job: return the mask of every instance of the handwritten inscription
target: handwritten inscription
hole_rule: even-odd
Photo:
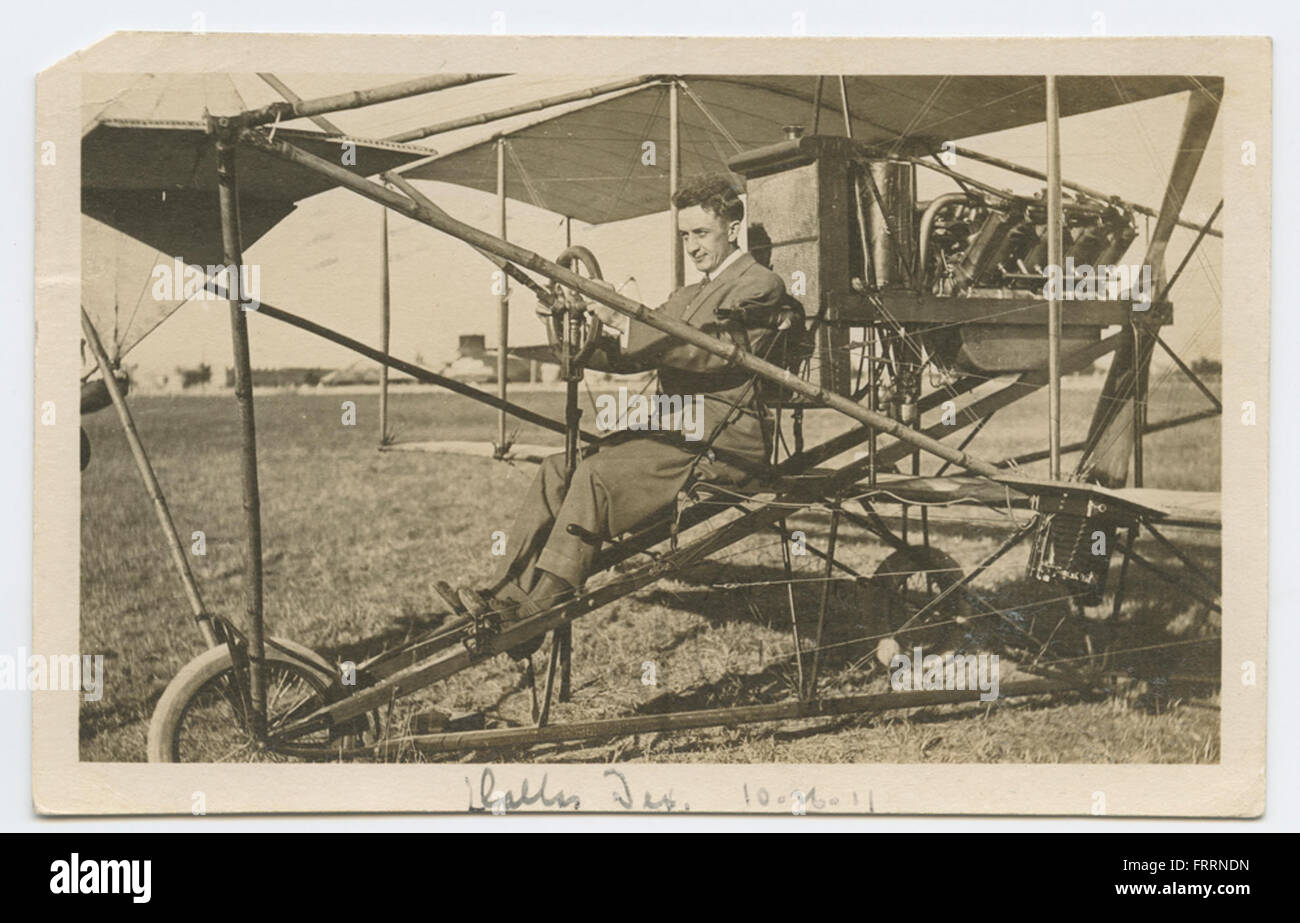
[[[847,793],[847,797],[819,795],[816,786],[805,789],[794,789],[789,792],[769,792],[764,786],[751,790],[748,784],[743,784],[742,791],[746,807],[768,808],[773,806],[785,808],[796,814],[828,810],[832,812],[851,809],[858,810],[864,803],[869,813],[874,813],[873,793],[869,789],[861,799],[856,791]]]
[[[529,805],[562,809],[579,809],[581,801],[577,794],[567,795],[562,789],[552,794],[547,791],[547,774],[543,775],[535,791],[531,791],[530,781],[526,778],[521,782],[517,793],[509,788],[499,789],[492,768],[486,767],[480,777],[478,797],[479,802],[476,806],[473,801],[472,788],[469,810],[475,812],[507,813]],[[469,788],[469,778],[465,781]]]
[[[548,789],[548,775],[544,774],[538,779],[523,778],[516,787],[499,785],[493,768],[487,767],[482,770],[476,792],[469,777],[464,777],[469,796],[468,811],[479,813],[504,814],[526,808],[578,810],[585,806],[592,811],[618,809],[631,812],[667,813],[690,812],[690,805],[675,796],[672,788],[643,788],[632,783],[623,771],[615,768],[606,768],[602,774],[608,785],[607,793],[593,799],[575,792]],[[838,794],[819,793],[815,786],[787,791],[770,791],[764,787],[751,788],[747,782],[741,790],[745,807],[752,810],[783,809],[799,815],[815,812],[856,812],[865,807],[867,813],[874,813],[874,794],[869,790],[861,794],[855,791]]]
[[[667,792],[656,795],[649,790],[643,791],[639,805],[631,787],[622,772],[616,769],[608,769],[603,773],[606,779],[614,776],[612,795],[614,802],[625,810],[639,810],[669,813],[676,811],[689,811],[689,804],[679,804],[673,799],[671,787]]]

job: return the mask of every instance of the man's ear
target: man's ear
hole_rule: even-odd
[[[728,239],[733,242],[739,243],[740,235],[740,220],[734,220],[728,223]]]

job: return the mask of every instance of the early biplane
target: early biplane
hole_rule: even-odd
[[[1201,221],[1183,212],[1221,101],[1222,80],[1212,77],[866,77],[644,76],[413,129],[377,142],[345,138],[324,115],[438,92],[501,75],[441,75],[308,101],[266,74],[287,99],[269,106],[182,121],[96,119],[83,139],[83,213],[96,222],[166,253],[218,267],[240,267],[245,248],[317,191],[340,187],[469,244],[536,297],[569,397],[564,420],[550,419],[508,400],[506,298],[502,295],[498,387],[495,396],[390,355],[387,328],[377,349],[271,304],[249,305],[237,271],[205,279],[205,290],[229,301],[242,432],[247,554],[245,618],[241,622],[206,609],[116,377],[123,346],[110,355],[89,312],[81,313],[85,339],[123,424],[208,649],[184,667],[160,697],[148,735],[150,760],[367,758],[387,730],[377,715],[384,705],[548,632],[554,643],[531,727],[472,728],[446,714],[407,744],[435,753],[973,701],[979,690],[951,689],[840,696],[819,694],[818,676],[831,580],[841,575],[880,586],[890,603],[877,657],[939,626],[998,619],[1033,678],[1002,685],[1001,696],[1035,695],[1102,684],[1108,651],[1044,658],[1052,642],[974,592],[972,582],[1018,544],[1030,543],[1028,572],[1082,605],[1099,605],[1106,591],[1117,614],[1135,564],[1216,612],[1218,584],[1165,536],[1165,526],[1217,529],[1217,498],[1143,487],[1143,435],[1217,415],[1221,402],[1161,338],[1173,315],[1168,295],[1223,206]],[[661,523],[606,543],[597,577],[575,598],[518,623],[466,611],[446,585],[436,586],[452,612],[437,629],[343,670],[300,644],[268,635],[263,624],[261,521],[247,315],[274,318],[500,411],[495,456],[528,457],[506,437],[507,415],[563,435],[569,471],[588,441],[577,406],[595,301],[724,359],[749,373],[775,418],[773,454],[742,491],[698,482]],[[567,696],[571,621],[759,533],[779,532],[789,577],[788,516],[812,507],[830,516],[826,547],[806,549],[825,563],[813,637],[803,637],[789,597],[800,693],[791,701],[560,724],[550,722],[551,701]],[[665,211],[681,174],[723,171],[745,182],[748,250],[797,287],[808,321],[799,346],[761,357],[654,312],[603,283],[596,254],[578,245],[550,260],[506,239],[504,200],[508,195],[592,225]],[[1060,176],[1059,118],[1184,92],[1188,106],[1163,201],[1155,208],[1071,182]],[[990,554],[968,572],[930,543],[927,510],[957,501],[1031,511]],[[994,413],[1043,388],[1048,390],[1047,447],[995,462],[968,448]],[[1207,410],[1152,424],[1145,415],[1152,355],[1163,349],[1207,398]],[[1085,441],[1061,445],[1061,377],[1111,357]],[[494,235],[454,219],[414,185],[432,179],[498,193],[502,225]],[[1046,126],[1047,171],[1041,172],[955,145],[973,135],[1038,123]],[[875,577],[857,573],[836,556],[839,528],[851,522],[893,550]],[[419,146],[427,137],[534,112],[546,117],[447,154]],[[1039,194],[1017,194],[956,170],[952,154],[1044,183]],[[802,422],[811,413],[841,414],[854,427],[806,446]],[[1139,534],[1151,535],[1193,578],[1175,577],[1134,549]],[[1137,272],[1113,273],[1137,237],[1137,216],[1154,219]],[[631,173],[625,163],[648,140],[669,151],[665,166]],[[1165,252],[1176,226],[1196,230],[1195,241],[1170,274]],[[950,180],[952,190],[920,202],[918,170]],[[1017,466],[1045,458],[1049,477],[1028,478]],[[341,142],[357,145],[359,156],[342,166],[332,154]],[[685,272],[672,220],[673,283]],[[1001,378],[1003,387],[966,401],[977,388]],[[922,475],[921,455],[941,460],[938,470]],[[280,126],[307,117],[319,132]],[[1080,456],[1073,473],[1062,472],[1062,456]]]

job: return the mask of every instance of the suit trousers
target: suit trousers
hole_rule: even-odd
[[[657,517],[670,511],[680,491],[695,479],[740,485],[748,475],[737,467],[709,457],[686,447],[691,444],[662,438],[649,433],[621,433],[603,441],[581,459],[566,490],[564,454],[546,457],[528,490],[514,524],[507,537],[507,552],[491,579],[494,592],[512,581],[525,592],[531,591],[538,578],[537,570],[545,570],[579,589],[589,574],[601,543],[650,525]]]

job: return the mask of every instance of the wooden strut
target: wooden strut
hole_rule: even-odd
[[[502,403],[506,402],[508,383],[509,296],[508,284],[504,277],[500,281],[500,290],[498,294],[498,338],[497,373],[497,395]],[[496,187],[498,218],[498,234],[503,241],[507,236],[507,195],[505,161],[507,141],[505,137],[499,137],[496,142]],[[504,457],[509,448],[504,407],[498,410],[498,423],[496,449],[497,457]]]
[[[419,380],[435,383],[475,400],[495,406],[495,398],[452,379],[447,379],[413,365],[383,355],[367,346],[312,322],[264,304],[262,312],[406,372]],[[1046,375],[1039,371],[1022,373],[1019,379],[977,402],[963,416],[972,422],[1035,391],[1046,383]],[[777,473],[789,473],[809,468],[859,444],[874,431],[864,426],[833,438],[817,448],[790,459],[778,466]],[[1116,335],[1072,352],[1063,358],[1062,366],[1067,370],[1081,367],[1112,350],[1122,334]],[[944,391],[922,398],[920,410],[932,409],[945,396],[959,396],[981,383],[983,379],[969,377],[956,382]],[[507,405],[514,415],[556,432],[564,432],[564,425],[513,405]],[[903,443],[886,447],[877,463],[887,465],[911,451]],[[478,248],[488,257],[511,272],[512,278],[530,279],[506,259]],[[940,435],[952,431],[952,427],[934,426],[926,434]],[[441,211],[416,192],[412,198],[434,211]],[[640,548],[633,542],[623,556],[630,556]],[[409,187],[409,183],[387,174],[400,187]],[[209,289],[224,296],[224,292],[219,286],[209,285]],[[594,442],[595,436],[583,433],[580,438]],[[651,535],[640,544],[653,543]]]
[[[504,409],[517,418],[557,433],[565,434],[565,424],[508,401],[502,403],[497,397],[459,381],[443,376],[424,368],[388,355],[379,350],[297,315],[273,306],[263,301],[254,313],[275,319],[338,344],[386,366],[403,372],[422,382],[433,384],[492,407]],[[204,288],[222,298],[229,297],[226,287],[211,281]],[[578,438],[589,443],[598,441],[599,437],[584,431],[578,434]]]
[[[1214,406],[1216,414],[1222,412],[1222,404],[1220,400],[1208,387],[1157,333],[1154,337],[1156,345],[1160,346],[1190,381]]]
[[[904,455],[920,449],[981,475],[993,477],[1003,473],[995,466],[843,398],[693,328],[664,317],[527,250],[494,237],[305,152],[254,131],[243,130],[241,140],[268,153],[324,174],[347,188],[495,256],[559,282],[611,308],[723,359],[734,366],[808,397],[899,440],[892,448]],[[753,509],[704,537],[578,599],[508,627],[470,651],[459,646],[454,637],[465,630],[461,625],[448,632],[453,646],[442,653],[391,673],[375,685],[322,709],[272,734],[272,742],[285,741],[371,709],[371,699],[414,691],[543,632],[548,631],[658,579],[668,570],[688,564],[777,522],[783,514],[781,507],[791,502],[807,502],[819,492],[850,482],[859,469],[856,462],[832,474],[812,478],[774,503]],[[1029,372],[1018,382],[973,405],[984,409],[1005,405],[1042,385]],[[1064,358],[1063,367],[1114,348],[1113,337]],[[525,733],[568,733],[564,728],[524,729]],[[683,719],[722,724],[702,712]],[[788,703],[784,706],[761,706],[757,708],[805,707]],[[662,720],[670,716],[645,716],[649,721]],[[784,714],[753,720],[779,720]]]
[[[1125,424],[1120,417],[1125,402],[1132,398],[1136,404],[1144,401],[1147,375],[1153,349],[1149,336],[1157,333],[1150,315],[1134,315],[1134,337],[1118,350],[1108,369],[1102,392],[1088,429],[1087,446],[1076,467],[1076,475],[1087,472],[1089,481],[1112,487],[1122,486],[1127,479],[1128,453],[1110,452],[1110,433],[1121,433]],[[1158,293],[1155,303],[1162,300],[1200,242],[1207,234],[1222,205],[1207,220],[1174,276],[1165,282],[1165,257],[1170,238],[1197,172],[1215,122],[1219,106],[1218,100],[1193,93],[1188,99],[1178,146],[1155,227],[1151,230],[1142,264],[1150,266]],[[1140,455],[1145,414],[1135,407],[1133,414],[1132,448],[1137,462]],[[1140,486],[1140,464],[1134,464],[1135,486]]]
[[[546,289],[511,263],[491,253],[475,248],[480,254],[506,273],[510,279],[529,289],[540,302],[550,309],[554,309],[555,297]],[[398,188],[401,192],[423,207],[437,213],[445,213],[425,195],[417,190],[408,180],[395,172],[388,172],[381,175],[383,181]],[[569,244],[567,221],[566,217],[566,248]]]
[[[842,715],[873,713],[902,709],[980,701],[981,690],[913,690],[823,698],[766,705],[743,706],[558,724],[540,728],[511,728],[418,735],[400,741],[426,753],[486,749],[497,747],[523,747],[537,744],[644,733]],[[1015,681],[999,686],[998,699],[1053,693],[1086,688],[1086,684],[1050,679]]]
[[[196,581],[167,505],[166,499],[141,440],[126,402],[98,333],[86,311],[81,309],[81,323],[86,339],[104,377],[105,385],[122,425],[128,444],[152,502],[170,554],[180,577],[196,623],[207,645],[211,647],[218,643],[212,620],[205,607]]]
[[[388,209],[383,209],[381,215],[381,236],[380,259],[381,282],[380,293],[381,325],[381,350],[386,355],[390,352],[391,300],[389,246]],[[390,435],[388,421],[389,366],[385,363],[380,363],[379,404],[379,443],[381,447],[388,444]]]
[[[250,699],[254,735],[261,739],[266,729],[267,701],[263,614],[262,540],[252,375],[246,315],[243,300],[241,265],[243,258],[238,205],[235,140],[228,128],[217,133],[216,148],[223,263],[232,268],[235,291],[227,293],[230,317],[235,378],[235,395],[239,409],[241,442],[242,491],[246,540],[245,615],[247,620]]]
[[[374,348],[262,301],[258,312],[329,340],[370,358],[410,374],[418,380],[439,385],[475,400],[495,406],[495,397],[454,380],[445,378],[422,368],[384,355]],[[802,457],[796,456],[778,466],[778,472],[787,474],[807,469],[858,444],[864,439],[867,427],[853,429],[847,436],[836,437]],[[602,554],[598,562],[599,569],[605,569],[617,560],[628,558],[658,541],[653,529],[648,536],[632,539]],[[507,407],[513,415],[559,433],[565,432],[564,424],[536,414],[524,408],[511,404]],[[411,664],[428,649],[423,642],[399,654],[392,652],[368,663],[367,667],[380,661],[391,664],[399,660]],[[227,291],[218,283],[210,281],[206,289],[223,298],[229,297]],[[690,526],[704,520],[688,510],[686,521]],[[1011,385],[1001,391],[1013,399],[1018,385]],[[580,438],[593,442],[596,437],[581,432]],[[1026,382],[1025,394],[1031,393],[1036,386]],[[488,253],[493,260],[500,259]]]
[[[1050,74],[1045,77],[1047,186],[1046,193],[1048,265],[1060,273],[1063,264],[1062,253],[1064,225],[1062,208],[1059,109],[1056,76]],[[1053,481],[1061,478],[1060,454],[1061,438],[1061,384],[1060,347],[1062,334],[1061,293],[1055,285],[1049,289],[1048,310],[1048,326],[1049,476]]]
[[[675,289],[684,285],[684,248],[678,227],[678,210],[675,197],[679,189],[681,168],[679,82],[673,78],[669,83],[669,219],[671,287]]]
[[[387,85],[308,100],[273,103],[259,109],[247,111],[226,121],[248,126],[279,122],[368,106],[464,85],[506,75],[502,74],[454,74],[429,76]]]
[[[562,373],[566,380],[564,471],[564,483],[566,496],[582,457],[576,436],[579,430],[582,411],[579,402],[579,388],[584,374],[580,345],[583,319],[571,306],[565,312],[561,326],[561,355]],[[559,669],[558,702],[565,703],[571,700],[573,638],[571,624],[567,623],[553,630],[543,718],[548,713],[553,679],[557,664]],[[547,722],[541,719],[539,727]]]
[[[919,449],[980,475],[1000,478],[1004,473],[993,463],[947,445],[803,379],[785,369],[755,357],[735,344],[720,341],[695,327],[667,317],[583,277],[524,248],[509,243],[452,218],[430,212],[409,199],[280,140],[272,140],[253,130],[242,131],[241,140],[275,157],[293,162],[330,177],[341,185],[448,234],[561,283],[625,315],[727,361],[732,365],[811,399]]]
[[[1217,597],[1221,591],[1220,587],[1194,562],[1173,543],[1167,538],[1149,521],[1146,525],[1146,530],[1168,551],[1172,554],[1195,576],[1200,580],[1207,589]]]
[[[272,73],[266,72],[261,72],[257,75],[271,87],[281,94],[288,103],[301,103],[305,101],[290,89],[285,83]],[[347,135],[344,131],[321,115],[308,115],[310,120],[328,134],[333,135]]]
[[[864,440],[870,428],[858,427],[777,465],[775,473],[783,476],[803,474],[818,464],[853,448]],[[361,666],[373,676],[382,677],[394,672],[403,664],[409,665],[445,647],[445,630],[402,650],[382,653]],[[603,571],[652,547],[668,537],[668,526],[660,523],[601,552],[596,561],[596,571]],[[1045,383],[1031,372],[974,405],[982,413],[989,413],[1035,391]],[[741,508],[741,503],[696,506],[686,511],[682,519],[682,531],[692,528],[726,510]],[[1085,365],[1112,347],[1103,342],[1075,350],[1067,356],[1064,364],[1068,369]],[[900,443],[889,446],[885,459],[890,464],[908,453],[907,447]],[[856,462],[843,470],[843,482],[860,476],[862,462]],[[922,398],[920,409],[931,409],[945,393],[937,392]],[[950,393],[959,394],[969,390],[975,379],[967,379],[953,386]],[[902,547],[902,542],[886,530],[877,532],[897,547]],[[800,674],[799,688],[804,688],[802,657],[797,662]],[[843,514],[853,521],[857,518],[846,509]],[[791,598],[791,619],[795,615]],[[797,624],[791,624],[797,637]],[[273,309],[272,317],[282,313]],[[344,337],[342,345],[351,345]],[[988,419],[977,416],[972,419]]]
[[[1112,622],[1119,619],[1126,592],[1128,572],[1131,559],[1131,550],[1136,540],[1141,526],[1140,522],[1135,522],[1127,528],[1127,539],[1126,548],[1122,558],[1121,567],[1113,598],[1111,616]]]
[[[818,674],[826,615],[829,604],[841,512],[839,501],[832,504],[832,509],[827,550],[823,556],[825,561],[825,572],[820,592],[817,625],[807,686],[802,692],[802,696],[807,699],[816,699]]]
[[[273,742],[289,740],[365,713],[383,702],[394,689],[405,695],[452,675],[480,661],[485,660],[657,581],[666,573],[694,563],[780,521],[789,503],[805,504],[846,484],[851,465],[838,471],[812,478],[768,504],[754,508],[707,534],[569,602],[559,604],[535,616],[504,626],[499,633],[480,640],[472,651],[460,641],[469,638],[473,626],[462,620],[420,646],[428,651],[427,658],[409,662],[419,655],[419,650],[406,650],[392,660],[396,669],[383,671],[383,678],[343,700],[325,706],[278,730],[271,738]],[[410,664],[400,668],[400,661]]]
[[[994,563],[1031,534],[1035,526],[1031,522],[1011,535],[996,549],[987,556],[958,581],[941,590],[937,595],[909,617],[894,633],[901,633],[913,625],[951,596],[971,583]]]
[[[383,140],[392,143],[410,143],[428,137],[469,127],[487,124],[496,121],[569,103],[593,98],[639,86],[645,86],[662,80],[659,76],[647,75],[609,83],[478,114],[458,118],[414,129],[389,136]]]
[[[783,568],[786,579],[786,590],[798,684],[798,688],[802,690],[806,688],[806,683],[803,665],[803,653],[797,618],[797,610],[794,597],[793,582],[792,554],[790,546],[791,537],[787,529],[787,520],[783,517],[775,526],[781,535]]]

